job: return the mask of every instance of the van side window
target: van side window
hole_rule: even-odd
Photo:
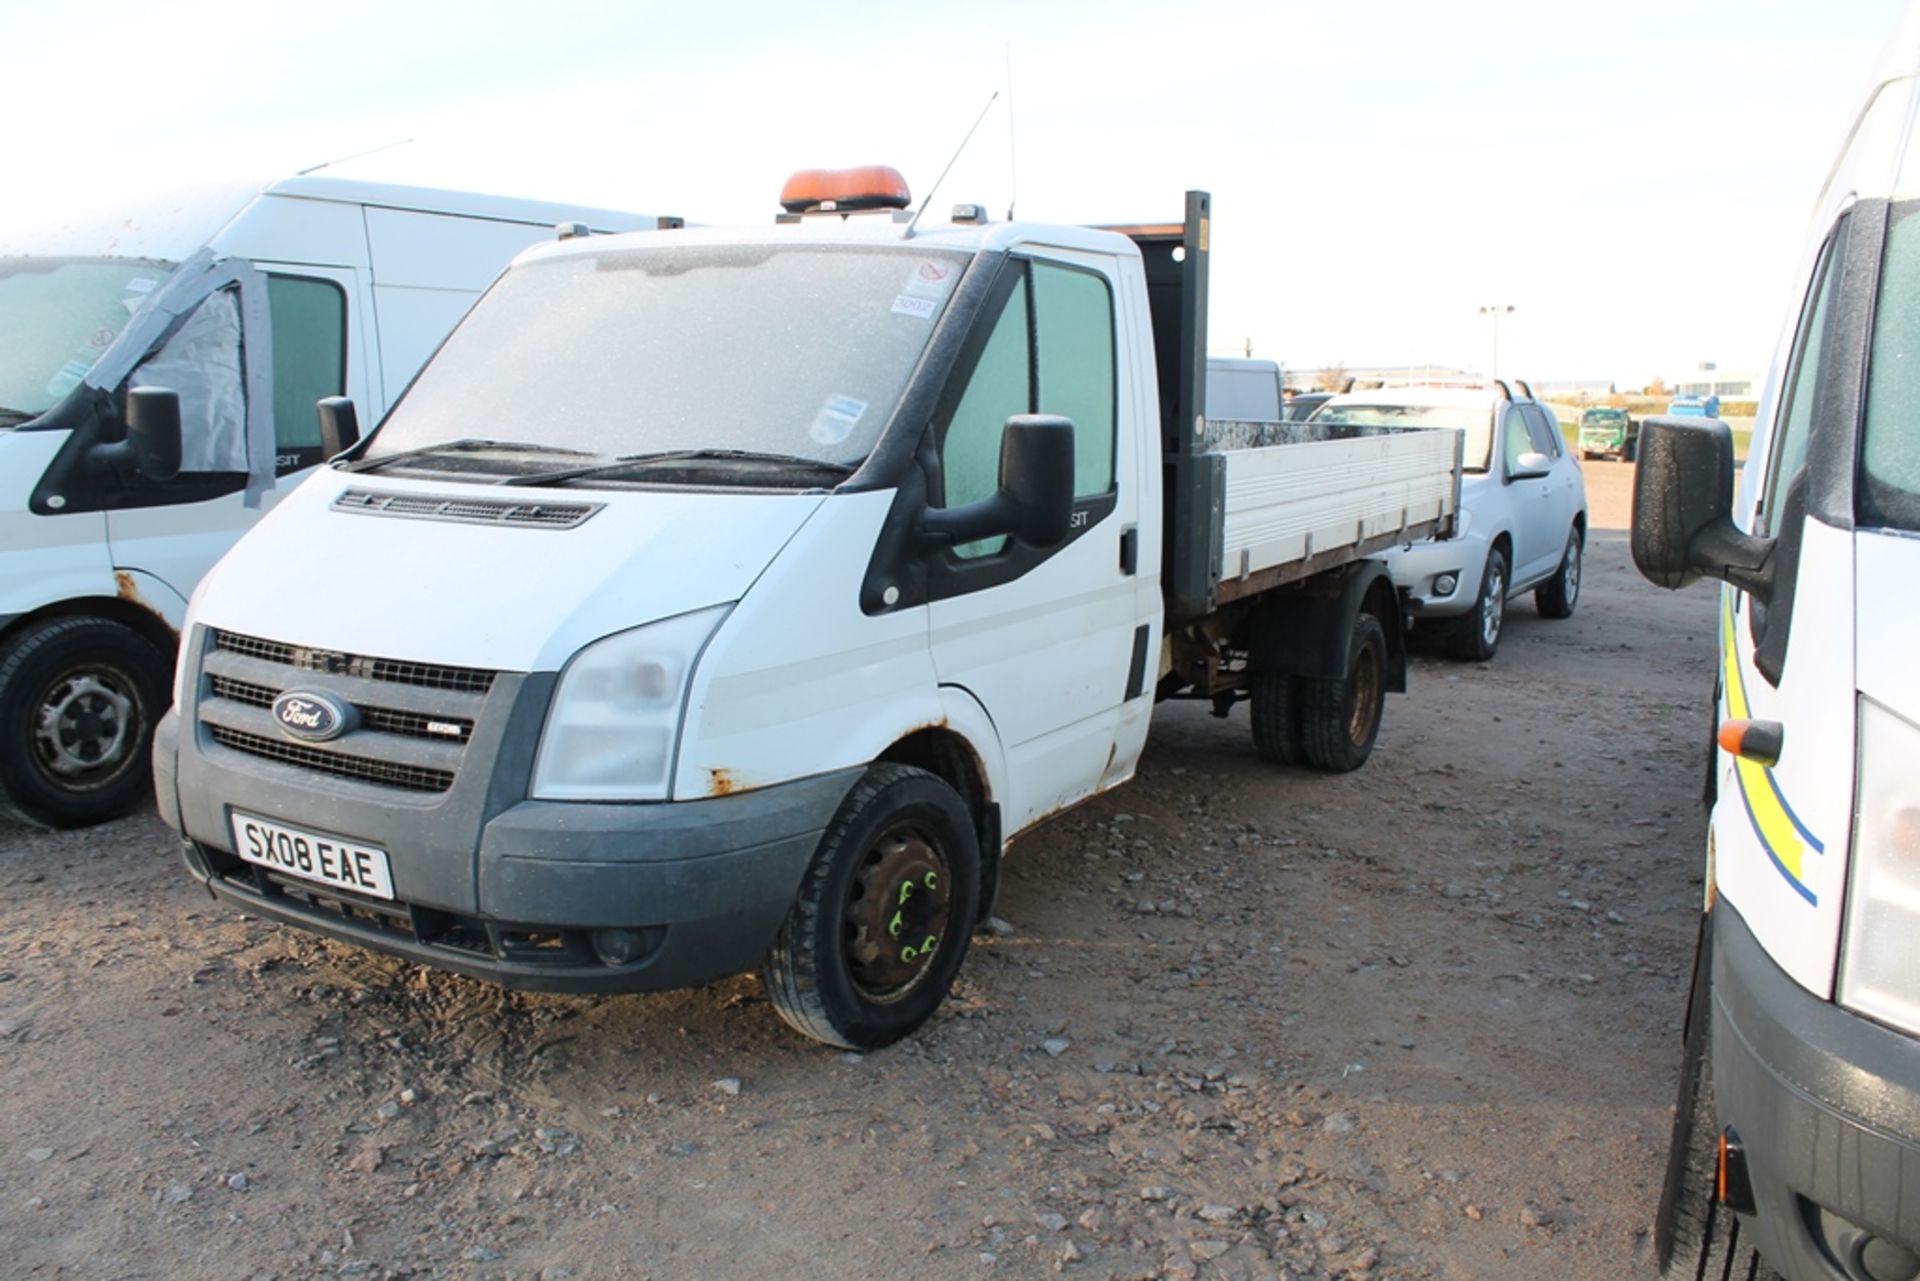
[[[1866,524],[1920,532],[1920,425],[1913,408],[1920,400],[1920,202],[1904,201],[1894,205],[1885,248],[1874,321],[1869,383],[1861,449],[1861,485],[1857,500],[1858,518]]]
[[[1026,281],[1020,281],[1011,292],[939,444],[945,507],[954,508],[990,497],[997,491],[1000,448],[1006,418],[1030,411],[1032,390]],[[967,559],[996,552],[1006,545],[1006,535],[954,547],[954,554]]]
[[[1080,499],[1102,496],[1113,488],[1116,421],[1113,305],[1106,280],[1095,273],[1036,262],[1032,269],[1039,369],[1037,412],[1071,417],[1075,427],[1075,498]]]
[[[1767,461],[1767,479],[1759,516],[1758,532],[1772,534],[1774,521],[1787,487],[1805,464],[1811,424],[1821,382],[1820,365],[1829,302],[1841,273],[1831,269],[1834,249],[1840,238],[1836,231],[1822,251],[1804,309],[1780,395],[1773,440]]]
[[[156,353],[136,367],[127,382],[128,388],[149,385],[171,389],[179,395],[182,443],[182,472],[247,472],[246,405],[242,363],[241,324],[237,290],[230,288],[217,291],[199,304]]]
[[[346,300],[340,288],[331,281],[293,276],[267,275],[267,291],[273,346],[273,406],[276,446],[284,465],[276,469],[283,473],[318,461],[320,438],[315,404],[319,399],[344,393]]]

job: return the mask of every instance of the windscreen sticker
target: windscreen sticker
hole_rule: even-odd
[[[922,260],[916,264],[903,292],[905,296],[938,300],[944,299],[951,288],[957,274],[955,264],[939,260]]]
[[[923,319],[932,319],[938,305],[935,299],[916,297],[903,294],[896,297],[891,308],[892,313]]]
[[[46,386],[45,394],[56,399],[64,397],[82,382],[91,367],[90,362],[74,361],[67,361],[56,373]]]
[[[867,408],[867,402],[843,395],[834,395],[829,397],[811,425],[810,436],[815,442],[825,446],[839,445],[848,438]]]

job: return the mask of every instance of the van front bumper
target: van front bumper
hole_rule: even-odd
[[[1920,1041],[1809,994],[1774,963],[1730,904],[1722,899],[1713,912],[1712,1043],[1717,1124],[1737,1131],[1751,1178],[1755,1212],[1742,1221],[1766,1262],[1791,1281],[1877,1281],[1909,1277],[1900,1255],[1920,1257]]]
[[[520,990],[613,994],[687,987],[757,968],[786,917],[825,827],[863,771],[855,767],[718,798],[658,803],[549,802],[501,797],[500,780],[477,777],[480,762],[444,801],[426,807],[373,798],[369,788],[224,750],[170,714],[156,732],[155,767],[161,817],[180,832],[188,871],[219,900],[244,911],[414,961]],[[389,855],[396,898],[386,902],[307,882],[242,860],[233,851],[230,816],[234,808],[301,829],[381,848]]]

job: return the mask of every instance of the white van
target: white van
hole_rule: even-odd
[[[203,188],[92,216],[62,217],[0,245],[0,580],[0,813],[59,827],[98,821],[127,811],[148,792],[150,730],[167,704],[167,677],[187,600],[205,571],[323,457],[315,401],[345,394],[377,420],[507,260],[566,221],[609,232],[662,225],[657,218],[527,200],[302,175],[268,185]],[[177,392],[181,425],[177,454],[127,430],[130,389],[142,383]]]
[[[1249,703],[1255,747],[1277,764],[1352,771],[1372,752],[1386,691],[1405,688],[1404,606],[1376,552],[1451,527],[1458,500],[1459,432],[1371,429],[1263,444],[1260,424],[1218,424],[1207,413],[1204,359],[1210,200],[1189,191],[1184,221],[1114,230],[983,220],[911,232],[881,213],[843,223],[839,212],[907,200],[897,174],[860,170],[786,203],[822,211],[793,226],[647,233],[541,246],[515,261],[368,442],[327,467],[235,547],[194,598],[173,709],[155,735],[156,795],[192,875],[224,904],[506,986],[577,993],[662,990],[759,967],[775,1009],[801,1032],[842,1046],[873,1047],[905,1035],[933,1012],[959,969],[1011,838],[1133,776],[1157,698]]]
[[[1907,1281],[1920,1273],[1920,667],[1912,651],[1920,629],[1920,77],[1920,6],[1913,7],[1817,203],[1793,304],[1771,365],[1737,499],[1730,431],[1718,420],[1660,418],[1641,426],[1632,551],[1644,574],[1668,588],[1705,576],[1723,580],[1705,898],[1669,1168],[1656,1229],[1663,1275]]]

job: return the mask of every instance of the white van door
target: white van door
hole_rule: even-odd
[[[1846,217],[1815,265],[1803,308],[1765,419],[1756,424],[1739,526],[1778,541],[1771,558],[1778,568],[1770,601],[1731,587],[1724,588],[1718,623],[1721,645],[1719,718],[1778,722],[1785,744],[1773,766],[1718,752],[1717,800],[1713,812],[1713,872],[1721,898],[1735,907],[1776,962],[1807,989],[1826,998],[1833,982],[1846,882],[1847,839],[1852,822],[1856,651],[1854,537],[1821,517],[1808,505],[1809,445],[1816,434],[1851,438],[1858,415],[1858,381],[1870,312],[1834,305],[1850,258],[1878,260],[1879,233]]]
[[[357,348],[360,281],[351,269],[262,264],[254,276],[211,293],[136,367],[125,384],[169,387],[181,395],[182,474],[168,483],[141,479],[107,511],[108,536],[115,568],[151,574],[184,598],[225,551],[290,488],[298,474],[322,461],[315,401],[325,396],[349,394],[365,405],[366,367]],[[264,290],[269,341],[245,333],[243,290]],[[274,458],[257,461],[252,416],[262,411],[270,416]],[[258,465],[271,469],[272,481],[248,501],[248,478]]]
[[[1134,379],[1119,380],[1115,300],[1120,292],[1112,258],[1036,248],[1008,265],[936,411],[934,437],[940,472],[934,502],[952,508],[987,497],[996,489],[1001,439],[1007,417],[1032,412],[1064,415],[1075,422],[1075,507],[1068,539],[1058,548],[1040,552],[1003,536],[933,553],[929,574],[931,647],[940,682],[969,690],[991,717],[1006,753],[1009,793],[1003,804],[1003,829],[1009,836],[1097,790],[1116,748],[1115,731],[1130,681],[1142,682],[1150,628],[1136,601],[1137,565],[1127,560],[1128,543],[1138,538],[1138,475],[1133,442],[1141,427]]]

